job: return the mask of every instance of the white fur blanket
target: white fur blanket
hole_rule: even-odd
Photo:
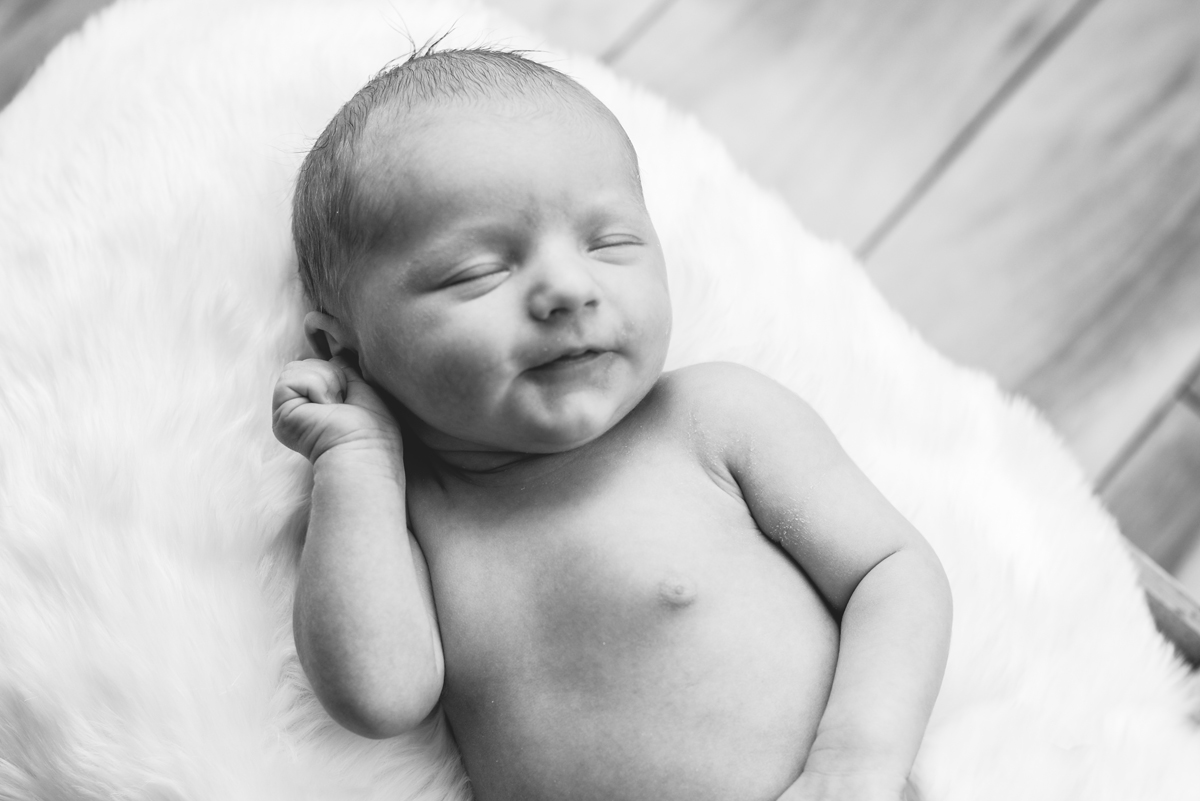
[[[290,184],[304,151],[340,103],[381,66],[431,35],[457,25],[451,43],[529,44],[532,40],[484,11],[411,0],[126,0],[65,42],[0,118],[0,772],[1,799],[448,799],[468,796],[442,727],[380,743],[357,738],[327,721],[297,668],[290,630],[290,595],[308,480],[307,464],[275,443],[269,428],[269,393],[279,367],[302,349],[301,300],[288,237]],[[1059,441],[1027,405],[1001,395],[987,377],[954,367],[925,346],[882,301],[849,255],[808,235],[779,200],[755,187],[697,125],[588,60],[550,59],[593,89],[623,119],[642,157],[647,195],[668,255],[677,321],[671,364],[727,358],[751,364],[792,386],[823,413],[853,457],[937,548],[954,586],[956,618],[948,673],[916,768],[927,799],[1200,799],[1200,746],[1186,671],[1155,632],[1118,534]]]

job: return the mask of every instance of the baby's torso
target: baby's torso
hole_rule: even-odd
[[[836,658],[838,629],[814,589],[791,559],[760,533],[734,485],[698,461],[685,438],[653,430],[653,414],[606,434],[609,441],[574,458],[559,458],[551,474],[522,485],[467,489],[413,475],[409,487],[410,516],[430,569],[446,664],[443,703],[478,799],[635,801],[676,799],[773,800],[800,771],[827,698]]]

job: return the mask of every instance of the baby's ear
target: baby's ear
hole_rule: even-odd
[[[324,312],[312,311],[307,314],[304,321],[305,333],[309,343],[318,357],[326,360],[340,354],[348,358],[351,363],[357,363],[357,354],[353,346],[353,341],[346,327],[336,318]]]

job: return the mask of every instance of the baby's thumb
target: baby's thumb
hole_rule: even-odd
[[[349,359],[339,354],[330,359],[330,363],[337,367],[342,373],[344,380],[346,402],[356,405],[371,408],[382,405],[375,390],[360,373],[355,360]]]
[[[356,360],[351,360],[340,354],[333,356],[328,360],[330,364],[339,370],[344,376],[347,384],[357,381],[364,381],[356,366]]]

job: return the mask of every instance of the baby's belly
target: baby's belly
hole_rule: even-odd
[[[478,799],[635,801],[772,800],[797,776],[813,740],[832,680],[838,641],[837,627],[811,585],[790,559],[752,527],[750,518],[715,521],[700,509],[665,527],[652,521],[543,542],[531,540],[460,553],[460,560],[440,560],[438,611],[447,663],[444,705]]]

